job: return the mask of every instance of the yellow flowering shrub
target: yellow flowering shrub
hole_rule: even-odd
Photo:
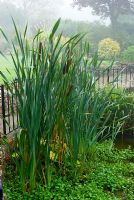
[[[104,39],[99,42],[98,49],[99,56],[102,58],[111,59],[119,55],[120,53],[121,48],[120,50],[120,44],[116,41],[110,38],[105,38],[107,39]]]

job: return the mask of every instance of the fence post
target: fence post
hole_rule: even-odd
[[[110,81],[110,73],[109,75],[110,71],[108,68],[107,73],[107,81],[108,85]]]
[[[5,100],[4,89],[4,85],[2,85],[1,88],[1,96],[2,108],[2,112],[3,126],[3,133],[6,134],[6,125],[5,116],[6,118],[5,109]]]
[[[0,200],[3,200],[3,195],[2,182],[0,177]]]

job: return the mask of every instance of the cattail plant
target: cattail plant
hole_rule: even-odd
[[[56,32],[60,23],[60,20],[57,21],[52,30],[49,37],[44,41],[40,40],[42,31],[38,31],[31,43],[28,41],[27,30],[27,25],[23,34],[19,32],[13,19],[13,21],[17,42],[17,46],[12,42],[12,49],[10,53],[15,69],[15,76],[17,83],[13,81],[9,82],[5,75],[1,73],[4,82],[6,86],[17,99],[19,118],[19,123],[20,131],[16,134],[15,141],[15,150],[16,156],[13,158],[19,174],[21,183],[24,191],[27,190],[33,189],[38,181],[40,180],[49,185],[51,182],[53,172],[52,167],[55,162],[61,171],[67,156],[75,169],[78,159],[85,161],[92,145],[96,143],[103,134],[106,129],[106,122],[110,115],[109,111],[103,120],[105,111],[108,110],[109,106],[108,98],[101,93],[96,88],[96,82],[92,74],[89,69],[96,61],[96,54],[94,57],[92,62],[88,60],[88,57],[90,49],[88,44],[83,41],[84,34],[78,34],[71,38],[63,44],[62,40],[62,33],[55,37]],[[3,31],[2,33],[6,40],[9,41]],[[110,95],[110,92],[106,95]],[[101,126],[99,126],[102,121]]]

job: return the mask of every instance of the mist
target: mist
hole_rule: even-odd
[[[26,199],[45,200],[56,199],[83,199],[102,200],[123,199],[134,200],[134,138],[133,134],[134,130],[134,0],[0,0],[0,200],[5,199]]]
[[[35,19],[40,17],[40,22],[43,18],[50,19],[54,19],[58,17],[60,17],[63,19],[69,19],[77,21],[87,21],[92,22],[98,20],[100,20],[100,17],[92,15],[92,11],[91,8],[87,7],[89,8],[78,9],[78,7],[74,7],[73,4],[73,0],[54,0],[56,1],[48,0],[42,0],[44,1],[36,0],[31,1],[29,0],[2,0],[0,1],[4,7],[5,4],[5,10],[7,10],[7,16],[6,16],[8,19],[8,13],[12,14],[13,15],[10,8],[14,5],[19,11],[20,9],[22,13],[24,12],[26,18],[30,20],[33,18]],[[42,16],[42,11],[43,13],[44,16]],[[32,17],[28,15],[30,15],[31,13]]]
[[[30,33],[33,34],[40,28],[41,28],[47,32],[49,32],[55,22],[59,18],[61,18],[61,24],[58,32],[62,31],[65,37],[70,37],[70,36],[79,32],[84,32],[88,33],[86,38],[94,49],[97,49],[98,43],[103,39],[107,38],[111,38],[116,40],[120,43],[121,49],[125,49],[129,46],[133,45],[134,32],[133,23],[134,25],[133,6],[133,1],[126,0],[110,1],[115,3],[114,8],[111,3],[110,5],[108,0],[104,4],[100,1],[96,0],[83,1],[79,0],[18,0],[0,0],[0,27],[4,28],[13,39],[14,35],[12,28],[12,23],[11,16],[13,17],[16,23],[20,28],[20,29],[24,28],[25,24],[28,22]],[[5,49],[5,47],[2,48]]]

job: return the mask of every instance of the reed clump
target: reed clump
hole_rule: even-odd
[[[108,97],[111,93],[112,89],[104,96],[103,92],[96,89],[96,82],[92,74],[89,69],[97,63],[97,57],[95,55],[92,61],[88,59],[90,49],[88,44],[83,41],[84,34],[78,34],[71,38],[63,44],[62,40],[62,33],[55,37],[56,32],[60,23],[59,19],[54,26],[48,38],[43,41],[41,39],[42,31],[38,31],[32,41],[28,42],[27,31],[27,25],[24,33],[20,33],[17,28],[14,21],[13,22],[17,40],[17,46],[11,41],[12,49],[10,53],[15,69],[15,73],[17,84],[14,81],[10,82],[5,75],[1,73],[4,83],[11,93],[16,96],[18,105],[19,119],[20,132],[16,134],[14,147],[12,155],[24,192],[34,188],[38,181],[43,181],[43,183],[50,185],[53,175],[56,175],[58,172],[54,170],[55,166],[64,176],[66,173],[66,164],[68,161],[74,170],[74,175],[76,175],[78,166],[85,162],[89,155],[91,147],[101,138],[105,137],[105,133],[108,128],[106,124],[110,116],[109,108],[112,104],[108,102]],[[113,127],[111,135],[114,136],[119,130],[121,125],[120,121],[113,120],[110,125]],[[8,42],[10,41],[2,31],[3,35]],[[107,130],[107,135],[111,134]]]

